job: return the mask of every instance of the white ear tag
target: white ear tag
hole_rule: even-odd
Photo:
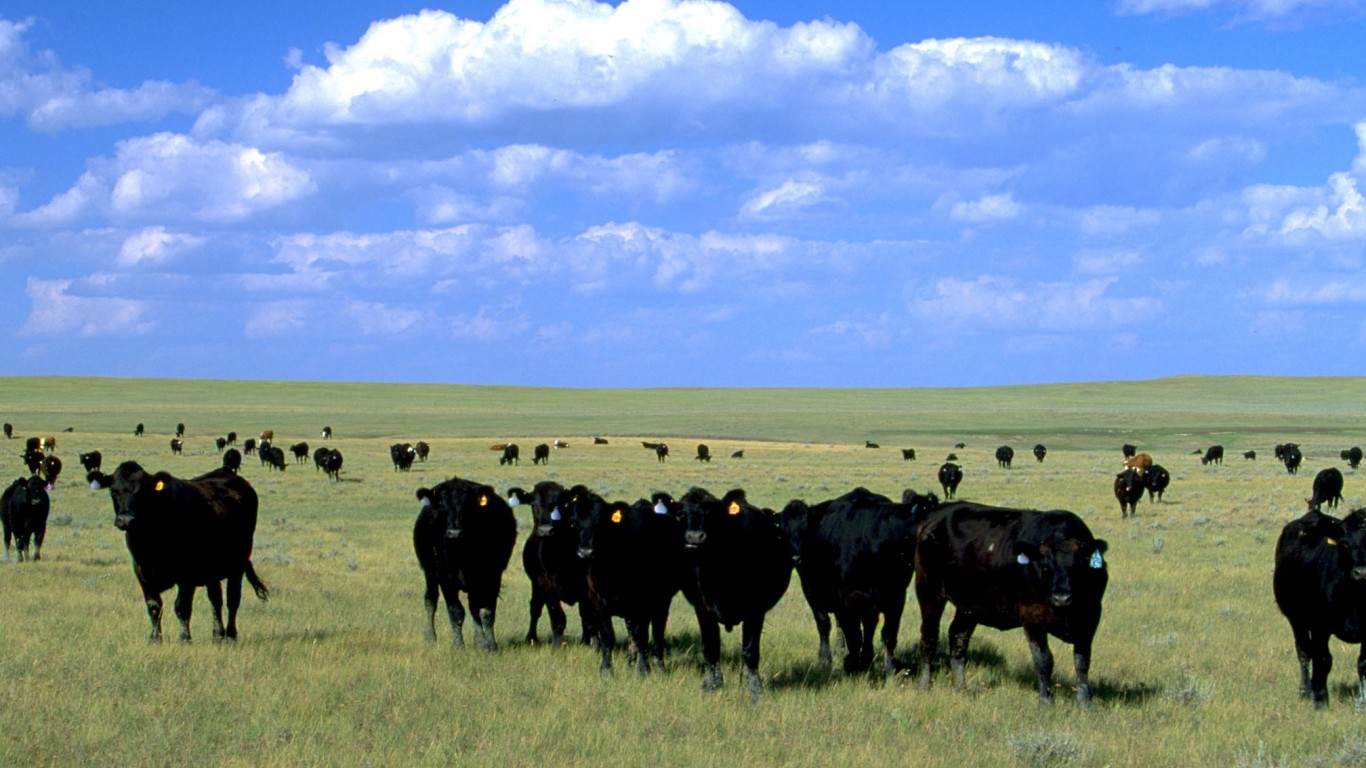
[[[431,506],[431,500],[425,497],[421,499],[421,506],[424,508]]]
[[[562,521],[562,516],[559,508],[554,508],[549,516],[551,521]]]
[[[663,515],[668,513],[668,507],[663,503],[665,502],[660,501],[655,505],[654,510],[655,514]]]
[[[96,491],[101,490],[100,485],[98,481],[92,481],[90,485],[91,489]]]
[[[1025,553],[1021,553],[1017,555],[1016,561],[1021,565],[1028,565],[1031,561],[1029,557]]]
[[[1090,560],[1090,567],[1094,569],[1101,569],[1104,564],[1102,556],[1099,550],[1096,550],[1093,554]]]
[[[511,507],[515,507],[520,504],[520,500],[518,496],[513,495],[508,498],[508,505]]]

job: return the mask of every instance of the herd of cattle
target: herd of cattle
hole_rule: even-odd
[[[1003,508],[954,499],[962,468],[947,460],[938,472],[945,499],[907,489],[897,501],[861,488],[815,504],[795,499],[778,512],[751,504],[742,488],[717,496],[700,487],[631,502],[608,500],[584,486],[545,481],[500,495],[493,486],[458,477],[415,491],[420,508],[413,530],[414,549],[425,580],[426,635],[434,641],[437,605],[444,597],[454,645],[462,645],[467,601],[480,646],[493,652],[497,602],[518,535],[513,506],[528,505],[533,525],[520,553],[531,590],[526,642],[537,643],[540,616],[548,612],[552,647],[565,644],[566,606],[578,606],[582,641],[599,650],[601,671],[611,670],[617,616],[627,628],[630,662],[642,676],[663,660],[670,605],[680,592],[695,612],[702,645],[704,691],[721,688],[720,627],[740,627],[745,686],[752,698],[761,694],[760,643],[766,615],[786,593],[795,569],[817,631],[817,659],[830,664],[832,617],[844,640],[843,670],[892,677],[902,612],[913,582],[921,617],[919,683],[927,687],[933,678],[941,619],[948,602],[956,607],[949,629],[949,665],[957,686],[964,686],[969,643],[976,627],[1022,628],[1031,651],[1041,704],[1051,700],[1053,661],[1049,635],[1073,646],[1077,702],[1090,705],[1089,662],[1108,578],[1105,546],[1073,512]],[[182,640],[189,640],[193,594],[204,586],[212,606],[214,639],[235,639],[244,578],[263,601],[270,592],[250,562],[259,504],[230,436],[223,438],[224,466],[189,480],[126,461],[104,475],[98,451],[79,456],[92,488],[108,490],[145,599],[153,640],[161,639],[162,592],[177,587],[174,608]],[[1328,467],[1315,478],[1306,514],[1285,526],[1275,546],[1274,599],[1292,626],[1301,673],[1301,696],[1326,706],[1330,635],[1352,643],[1366,642],[1366,508],[1338,519],[1322,511],[1341,500],[1343,473]],[[32,536],[34,561],[40,559],[51,485],[60,471],[53,438],[29,440],[24,453],[32,474],[11,483],[0,502],[7,560],[13,533],[22,563]],[[1171,476],[1147,454],[1125,445],[1125,468],[1114,479],[1124,518],[1145,490],[1159,499]],[[243,445],[267,466],[285,468],[269,430]],[[396,472],[427,459],[429,445],[394,444],[390,452]],[[313,451],[314,466],[337,479],[343,459],[336,448]],[[1294,444],[1277,447],[1277,454],[1293,474],[1303,456]],[[1216,445],[1201,452],[1202,464],[1220,463],[1224,449]],[[500,464],[517,459],[516,445],[502,444]],[[296,463],[308,461],[309,446],[290,446]],[[1351,448],[1341,456],[1356,469],[1361,449]],[[1008,468],[1014,451],[1005,445],[995,455]],[[1365,643],[1357,672],[1366,684]],[[1040,444],[1032,452],[1041,463],[1047,450]],[[706,446],[699,446],[698,459],[710,460]],[[222,615],[225,580],[228,616]]]

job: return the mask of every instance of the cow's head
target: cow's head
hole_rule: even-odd
[[[1366,508],[1359,508],[1349,513],[1341,522],[1344,535],[1340,541],[1336,542],[1350,564],[1350,574],[1353,581],[1366,587]]]
[[[595,497],[578,506],[579,543],[578,556],[585,560],[592,560],[598,546],[605,541],[609,541],[637,525],[637,513],[630,504],[621,501],[607,502]]]
[[[1021,536],[1014,544],[1013,553],[1025,577],[1033,586],[1038,599],[1060,609],[1092,599],[1098,600],[1104,591],[1108,577],[1104,553],[1107,548],[1106,541],[1094,538],[1078,517],[1066,512],[1050,512],[1041,514],[1021,531]]]
[[[439,511],[446,521],[446,539],[451,540],[459,539],[467,530],[480,528],[484,522],[503,510],[508,510],[506,502],[500,497],[492,486],[465,481],[459,481],[448,485],[444,492],[436,494],[440,504]]]
[[[772,513],[749,504],[744,489],[732,489],[719,500],[703,489],[693,487],[683,498],[685,530],[684,537],[685,548],[694,549],[704,546],[709,538],[727,530],[740,530],[760,519],[773,526],[773,531],[777,533],[777,521],[770,519]]]
[[[174,504],[174,499],[180,491],[180,481],[165,472],[149,474],[136,462],[128,461],[121,464],[111,476],[95,470],[89,473],[87,479],[94,490],[106,489],[110,491],[115,513],[114,523],[118,529],[127,531],[168,506]]]

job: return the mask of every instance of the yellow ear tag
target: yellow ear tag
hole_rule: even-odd
[[[487,495],[481,495],[478,504],[482,507],[487,506],[488,500]]]
[[[622,520],[622,514],[620,510],[614,511],[611,517],[611,522],[616,523],[620,523]]]
[[[1336,541],[1336,540],[1330,537],[1329,537],[1325,539],[1326,543],[1331,546],[1335,546],[1337,542]]]
[[[733,501],[730,505],[728,511],[729,515],[737,515],[740,513],[741,509],[740,505],[736,502]]]
[[[155,486],[154,490],[158,492],[164,490],[165,485],[164,481],[158,481]]]

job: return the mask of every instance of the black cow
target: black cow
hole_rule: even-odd
[[[324,426],[320,434],[322,438],[326,440],[331,439],[332,435],[332,428],[329,426]]]
[[[1242,455],[1245,460],[1254,460],[1258,457],[1255,450],[1244,451]]]
[[[414,446],[414,450],[418,461],[426,463],[430,452],[430,447],[428,443],[424,441],[418,441]]]
[[[239,473],[242,461],[242,455],[236,448],[231,448],[224,452],[222,459],[222,466],[229,471],[235,473]]]
[[[656,446],[655,450],[658,462],[663,463],[665,462],[669,454],[669,447],[665,443],[661,443]]]
[[[1162,465],[1154,464],[1144,474],[1144,480],[1148,493],[1150,501],[1162,501],[1163,495],[1171,480],[1170,474]]]
[[[580,536],[578,554],[587,564],[587,598],[597,619],[602,673],[610,670],[615,638],[612,616],[622,616],[632,641],[635,666],[641,677],[649,672],[648,654],[662,665],[665,631],[671,602],[679,590],[682,571],[683,536],[679,522],[666,510],[658,511],[650,501],[643,500],[633,505],[619,501],[608,503],[593,494],[579,494],[571,510],[577,521]]]
[[[39,449],[31,449],[25,451],[22,458],[25,465],[32,475],[37,475],[42,471],[43,465],[47,457]]]
[[[589,494],[587,487],[577,486],[569,491],[555,481],[541,481],[529,493],[520,488],[510,488],[507,495],[510,507],[525,503],[531,505],[532,527],[522,552],[523,569],[531,583],[529,610],[530,621],[525,639],[528,644],[537,643],[537,628],[543,609],[550,615],[552,648],[563,647],[567,618],[562,604],[579,605],[582,642],[596,642],[598,623],[587,597],[587,562],[578,557],[579,539],[578,523],[571,510],[579,493]]]
[[[744,449],[740,449],[732,453],[731,458],[740,459],[744,459]]]
[[[7,422],[3,424],[3,434],[6,439],[12,439],[13,435],[13,427],[11,423]]]
[[[265,448],[260,449],[261,458],[264,464],[274,470],[285,471],[288,466],[285,456],[284,449],[274,446],[270,446]]]
[[[865,440],[865,448],[872,449],[876,449],[881,448],[879,444],[875,442]]]
[[[680,502],[685,522],[683,590],[698,619],[704,662],[703,691],[716,691],[724,684],[720,666],[720,624],[730,631],[736,624],[742,625],[742,650],[747,686],[753,701],[763,689],[758,673],[761,637],[765,616],[787,590],[793,568],[791,550],[782,536],[774,512],[748,504],[743,490],[734,489],[720,499],[700,488],[691,488]]]
[[[458,593],[465,592],[476,621],[475,627],[486,652],[496,651],[494,624],[502,577],[510,559],[516,536],[516,521],[511,508],[490,486],[455,477],[432,488],[419,488],[415,493],[422,506],[415,523],[413,537],[416,555],[425,577],[424,605],[427,619],[426,634],[428,641],[435,641],[435,614],[439,596],[444,595],[452,631],[452,645],[463,645],[463,625],[466,611]]]
[[[1222,464],[1224,453],[1224,449],[1222,445],[1214,445],[1207,448],[1201,458],[1202,465],[1215,464]]]
[[[257,452],[257,438],[246,438],[243,444],[243,455],[251,455]]]
[[[1308,506],[1315,507],[1325,505],[1330,508],[1335,508],[1341,500],[1344,481],[1342,473],[1336,467],[1329,467],[1318,472],[1313,481],[1311,498],[1307,500]]]
[[[33,543],[33,561],[41,560],[41,554],[50,508],[50,502],[46,482],[35,474],[25,478],[16,479],[0,496],[0,521],[2,525],[6,559],[8,559],[12,541],[17,546],[19,562],[24,562],[27,556],[30,539]]]
[[[330,450],[330,449],[324,446],[321,446],[313,451],[313,459],[315,466],[315,473],[323,469],[324,468],[325,460]]]
[[[954,499],[957,489],[963,478],[963,471],[960,466],[951,462],[946,462],[938,469],[938,479],[943,489],[945,497],[948,501]]]
[[[416,456],[415,448],[410,444],[405,442],[393,444],[390,447],[391,460],[393,465],[394,471],[409,471],[411,468]]]
[[[170,448],[173,455],[180,455],[183,451],[183,440],[180,438],[172,438],[170,441]]]
[[[1122,455],[1126,459],[1133,458],[1137,452],[1136,446],[1126,443],[1121,446]]]
[[[599,437],[593,437],[593,445],[608,445],[609,441],[605,438]]]
[[[310,448],[307,442],[301,442],[290,446],[290,450],[294,457],[295,463],[305,463],[309,460]]]
[[[322,468],[328,477],[335,482],[340,482],[340,473],[345,459],[339,449],[334,448],[327,451],[327,453],[323,458],[323,463]]]
[[[1301,699],[1311,699],[1317,709],[1328,705],[1327,679],[1333,663],[1328,643],[1332,635],[1347,643],[1363,643],[1366,639],[1366,557],[1366,509],[1353,510],[1343,521],[1325,514],[1312,506],[1305,515],[1285,525],[1276,544],[1273,587],[1276,603],[1291,626],[1301,677],[1299,692]],[[1362,644],[1357,664],[1358,686],[1366,685],[1366,644]]]
[[[102,455],[100,451],[96,450],[91,452],[80,453],[78,456],[80,462],[87,472],[100,470],[102,462]]]
[[[145,431],[143,423],[136,423],[134,430],[134,434],[137,438],[143,436]]]
[[[216,449],[220,452],[224,451],[228,444],[226,437],[219,437],[215,439],[215,443]]]
[[[174,436],[180,438],[184,436],[185,431],[185,427],[184,423],[178,423],[176,427],[175,434]]]
[[[1038,462],[1042,463],[1046,457],[1047,451],[1046,447],[1042,444],[1036,444],[1033,449],[1033,454]]]
[[[506,445],[503,449],[499,461],[499,465],[515,465],[519,464],[519,448],[517,444],[513,443]]]
[[[234,431],[229,431],[226,435],[226,440],[228,445],[236,445],[238,438],[238,434]]]
[[[819,638],[818,660],[827,667],[831,662],[829,614],[833,613],[845,639],[847,652],[842,663],[848,674],[869,670],[873,663],[873,636],[879,617],[883,617],[881,674],[885,682],[896,672],[893,661],[908,587],[914,572],[915,531],[926,511],[939,503],[935,495],[920,496],[907,489],[900,504],[860,487],[838,498],[809,506],[801,500],[792,500],[780,514],[780,523],[789,543],[805,597],[815,620]]]
[[[1282,450],[1282,461],[1288,473],[1293,474],[1297,474],[1303,459],[1303,454],[1297,444],[1286,444]]]
[[[162,593],[173,586],[178,588],[173,609],[181,625],[181,641],[191,640],[190,621],[195,588],[203,585],[214,611],[213,638],[237,639],[236,617],[241,598],[242,579],[244,575],[261,601],[268,598],[268,587],[259,579],[250,560],[258,510],[258,496],[248,481],[223,468],[186,481],[164,472],[150,474],[134,461],[125,461],[110,475],[92,471],[87,477],[95,489],[109,489],[115,513],[114,524],[124,532],[152,627],[151,640],[161,640]],[[225,627],[222,617],[223,596],[220,581],[227,580],[228,621]]]
[[[1013,448],[1006,446],[1001,446],[996,450],[995,455],[998,465],[1002,468],[1010,469],[1014,454]]]
[[[1140,472],[1136,469],[1130,468],[1116,474],[1113,486],[1114,494],[1120,505],[1122,520],[1132,515],[1136,516],[1136,506],[1146,489],[1145,474]]]
[[[1088,707],[1091,702],[1089,671],[1092,642],[1099,623],[1107,573],[1103,555],[1107,542],[1095,538],[1080,517],[1065,510],[1043,511],[997,508],[966,502],[945,503],[922,523],[917,536],[915,588],[922,615],[920,684],[928,687],[937,647],[940,621],[947,601],[955,605],[955,615],[949,627],[950,663],[958,688],[965,688],[965,667],[970,639],[978,624],[1004,630],[1023,626],[1033,658],[1041,704],[1051,701],[1053,657],[1048,645],[1049,634],[1073,645],[1078,703]]]
[[[1341,458],[1349,463],[1349,467],[1353,470],[1357,470],[1362,460],[1363,452],[1359,446],[1355,446],[1341,452]]]
[[[533,452],[533,465],[548,464],[550,453],[550,445],[543,443],[534,447]]]
[[[916,453],[915,449],[911,448],[912,449],[901,449],[903,460],[916,460]]]
[[[697,449],[696,460],[710,463],[711,457],[709,447],[705,444],[698,444]]]

